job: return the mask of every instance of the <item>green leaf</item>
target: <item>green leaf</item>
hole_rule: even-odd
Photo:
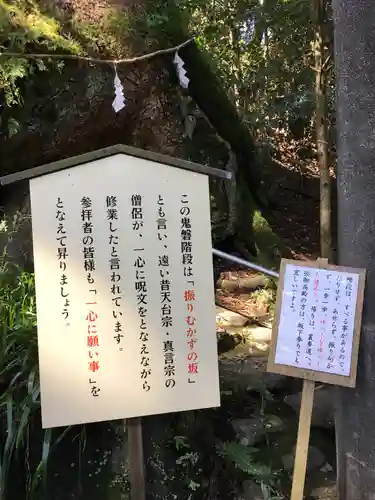
[[[190,448],[188,441],[188,438],[184,436],[174,436],[173,438],[174,444],[177,450],[183,449]]]
[[[232,463],[235,467],[248,474],[255,477],[272,477],[272,470],[269,466],[256,462],[254,458],[254,453],[258,450],[255,448],[249,447],[233,441],[218,445],[218,454]]]
[[[7,127],[8,129],[8,133],[9,137],[11,137],[19,132],[20,128],[20,124],[18,121],[11,117],[8,121]]]
[[[45,482],[47,477],[46,473],[47,469],[48,461],[51,447],[52,431],[51,429],[47,429],[44,434],[42,453],[42,457],[40,462],[37,467],[32,483],[31,488],[31,493],[34,493],[41,479]]]
[[[36,64],[40,72],[41,71],[46,71],[47,69],[47,67],[42,59],[36,59]]]

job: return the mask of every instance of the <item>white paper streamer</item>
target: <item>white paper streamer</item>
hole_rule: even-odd
[[[124,92],[123,93],[124,88],[118,75],[116,65],[115,67],[115,76],[114,80],[115,98],[113,102],[112,106],[115,112],[117,113],[123,109],[126,105],[125,101]]]
[[[174,63],[176,66],[176,70],[179,78],[180,84],[183,88],[187,89],[189,84],[189,79],[186,75],[186,71],[184,68],[184,62],[178,54],[176,51],[174,59]]]

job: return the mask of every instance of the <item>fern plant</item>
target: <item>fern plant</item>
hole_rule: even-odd
[[[258,450],[255,448],[246,446],[235,441],[229,441],[231,442],[220,443],[217,447],[217,451],[220,456],[231,462],[234,466],[250,476],[265,479],[273,477],[273,473],[269,466],[256,462],[254,455]]]
[[[74,54],[78,54],[82,51],[80,45],[72,39],[70,35],[64,33],[61,25],[54,17],[43,14],[40,9],[37,2],[33,0],[0,0],[0,53],[13,52],[22,53],[37,52],[53,52],[57,51]],[[49,66],[61,70],[63,65],[62,61],[49,61],[46,65],[41,59],[2,56],[0,60],[0,91],[3,95],[3,105],[8,108],[22,104],[22,97],[20,87],[22,81],[30,77],[37,71],[46,71]],[[9,136],[18,132],[19,125],[12,116],[8,116],[6,125]]]
[[[264,500],[277,500],[283,498],[274,495],[277,491],[278,481],[278,471],[275,471],[270,467],[263,463],[258,462],[254,456],[254,454],[258,451],[257,448],[246,446],[235,441],[231,441],[218,444],[216,447],[217,452],[219,456],[260,484],[264,498]]]

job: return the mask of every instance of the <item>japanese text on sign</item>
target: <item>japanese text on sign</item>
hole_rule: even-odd
[[[63,301],[63,307],[61,312],[64,320],[68,320],[69,316],[69,309],[70,303],[68,298],[70,294],[67,289],[68,285],[67,268],[67,247],[66,242],[67,238],[64,223],[66,216],[64,209],[64,204],[60,197],[58,196],[56,206],[56,218],[58,222],[56,234],[56,239],[59,243],[57,251],[57,257],[59,262],[60,276],[60,294]],[[65,326],[69,326],[68,322]]]
[[[32,219],[37,300],[39,353],[43,427],[52,427],[218,406],[220,402],[213,280],[209,186],[207,177],[159,163],[123,155],[116,155],[31,180]],[[48,204],[44,201],[46,192],[50,193]]]
[[[120,266],[120,260],[118,250],[119,240],[118,229],[118,213],[117,200],[116,196],[106,196],[106,212],[108,224],[109,261],[110,283],[110,287],[112,306],[112,325],[113,337],[120,352],[123,350],[122,344],[122,340],[124,337],[123,333],[121,304],[122,294],[121,284],[122,280]]]
[[[150,364],[150,352],[148,347],[149,339],[148,327],[147,326],[148,288],[146,278],[146,261],[142,256],[144,252],[144,248],[139,248],[138,244],[134,251],[136,255],[134,264],[135,272],[135,280],[134,285],[137,302],[137,310],[139,318],[140,344],[140,377],[142,381],[142,387],[143,391],[148,392],[151,388],[151,382],[150,378],[152,374],[152,370]],[[135,233],[140,239],[143,238],[143,230],[144,218],[142,202],[142,196],[138,194],[131,195],[131,217],[133,222],[132,226]]]
[[[182,261],[186,286],[184,293],[184,300],[186,304],[186,337],[188,350],[187,357],[187,370],[189,383],[196,383],[194,378],[199,372],[199,363],[196,344],[197,342],[197,331],[196,318],[194,312],[194,305],[196,298],[195,294],[194,267],[193,257],[192,238],[191,211],[187,194],[183,194],[181,198],[181,206],[180,210],[181,220],[181,245]]]
[[[93,397],[98,397],[100,392],[100,388],[96,378],[100,368],[99,361],[99,352],[100,348],[99,341],[99,333],[97,327],[97,305],[96,296],[97,292],[95,284],[95,248],[92,217],[92,200],[86,196],[81,199],[82,250],[84,261],[84,270],[86,274],[87,285],[87,291],[89,296],[86,303],[86,312],[85,316],[87,337],[86,338],[88,353],[88,369],[90,374],[96,375],[88,378],[89,388],[90,392]]]
[[[158,238],[160,250],[160,254],[158,258],[158,264],[160,271],[160,292],[161,314],[161,327],[165,332],[165,336],[163,341],[164,365],[165,387],[170,388],[175,387],[176,383],[175,376],[176,378],[175,356],[174,339],[169,336],[173,325],[172,308],[171,275],[170,270],[169,258],[167,240],[168,242],[167,223],[165,208],[165,200],[159,193],[157,204],[157,222]]]
[[[358,274],[328,269],[312,268],[288,264],[285,269],[284,284],[283,288],[275,358],[275,363],[316,371],[345,376],[350,376],[352,348],[359,278]]]

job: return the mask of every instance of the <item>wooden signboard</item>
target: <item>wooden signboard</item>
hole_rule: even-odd
[[[310,262],[289,260],[283,259],[281,264],[275,316],[273,327],[271,347],[268,364],[268,371],[285,375],[342,386],[354,387],[356,380],[357,362],[363,299],[365,276],[365,270],[333,266],[322,261]]]
[[[273,328],[267,371],[304,379],[292,491],[291,500],[301,500],[303,496],[314,391],[314,385],[316,381],[347,387],[355,387],[365,279],[365,270],[330,265],[326,259],[319,259],[315,262],[297,261],[282,259],[276,305],[276,313]]]
[[[220,406],[210,212],[209,175],[231,178],[227,172],[125,146],[119,145],[1,178],[0,185],[30,178],[30,185],[38,328],[38,341],[43,428],[47,428],[128,418],[130,468],[133,499],[145,499],[145,491],[140,416]]]
[[[42,424],[46,428],[220,406],[213,279],[209,184],[207,175],[147,159],[119,153],[33,178],[30,182],[41,388]]]

